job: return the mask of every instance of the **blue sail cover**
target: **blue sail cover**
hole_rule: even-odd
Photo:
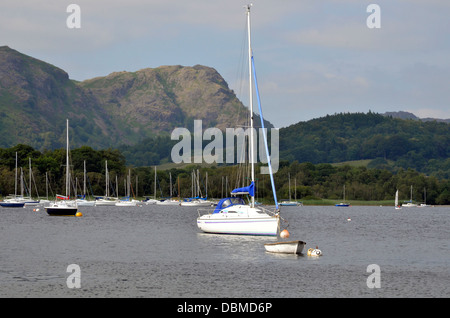
[[[250,185],[246,187],[238,188],[235,189],[230,193],[235,194],[249,194],[250,196],[254,196],[255,192],[255,186],[253,180]]]

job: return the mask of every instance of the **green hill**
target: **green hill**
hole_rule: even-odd
[[[337,114],[299,123],[280,130],[280,158],[284,160],[317,163],[334,163],[359,160],[371,160],[367,167],[394,169],[401,168],[405,169],[412,168],[427,173],[435,172],[446,174],[441,176],[448,178],[450,169],[450,125],[445,123],[433,121],[425,122],[413,120],[404,120],[369,112],[370,113]]]

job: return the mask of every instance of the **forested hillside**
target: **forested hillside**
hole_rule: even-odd
[[[280,130],[280,156],[283,160],[316,163],[332,163],[368,159],[372,159],[371,167],[383,168],[394,171],[400,168],[406,169],[411,168],[429,174],[449,179],[450,169],[450,124],[435,122],[424,122],[413,120],[402,120],[370,112],[369,113],[335,114],[305,122],[301,122]]]
[[[401,169],[405,170],[412,169],[443,179],[450,179],[450,124],[432,121],[424,122],[416,120],[404,120],[369,112],[352,114],[336,114],[296,124],[280,130],[280,160],[317,163],[336,163],[363,160],[368,161],[368,168],[384,169],[395,172]],[[125,157],[128,163],[137,166],[155,165],[164,162],[170,162],[170,153],[172,146],[178,141],[171,141],[169,136],[159,136],[144,140],[144,142],[129,146],[124,145],[118,147]]]
[[[400,168],[396,173],[383,169],[372,169],[364,167],[336,166],[329,164],[318,164],[281,161],[279,170],[274,177],[279,199],[289,199],[289,175],[291,187],[291,200],[296,196],[297,200],[320,199],[342,200],[343,185],[346,185],[346,199],[365,201],[393,201],[395,190],[400,190],[400,200],[410,200],[410,187],[413,186],[413,200],[423,202],[425,190],[428,204],[450,204],[450,180],[427,176],[412,169],[404,170]],[[97,151],[89,147],[82,147],[71,151],[71,161],[73,184],[78,184],[78,193],[82,192],[83,164],[86,160],[89,195],[105,195],[105,163],[107,159],[110,178],[110,192],[115,195],[117,186],[119,190],[119,196],[125,196],[124,181],[131,168],[132,193],[141,197],[154,196],[154,167],[127,167],[123,156],[119,151],[110,149]],[[48,172],[51,196],[64,191],[64,173],[65,151],[61,149],[42,153],[28,146],[19,145],[9,149],[0,149],[0,191],[3,196],[14,193],[15,153],[18,153],[19,163],[24,175],[25,188],[29,188],[29,157],[32,162],[33,187],[32,194],[36,198],[38,193],[42,198],[46,193],[45,173]],[[168,197],[170,192],[169,187],[171,174],[174,196],[191,197],[191,171],[198,171],[200,176],[201,192],[205,197],[220,198],[235,187],[239,187],[248,182],[248,178],[238,166],[211,166],[207,168],[194,165],[182,168],[166,170],[157,169],[156,197]],[[260,175],[258,166],[256,170],[256,194],[259,201],[273,204],[273,197],[268,175]],[[206,175],[208,175],[208,181],[206,189]]]

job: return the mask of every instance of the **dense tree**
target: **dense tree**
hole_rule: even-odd
[[[337,200],[342,198],[344,184],[346,188],[346,200],[392,200],[396,189],[400,191],[402,200],[409,200],[411,185],[413,189],[413,199],[422,203],[426,192],[427,204],[450,204],[450,159],[441,160],[433,159],[424,162],[424,168],[432,172],[428,175],[409,167],[412,163],[424,159],[413,149],[397,161],[395,170],[386,158],[380,157],[373,160],[366,166],[334,165],[327,163],[318,163],[280,160],[279,169],[274,178],[279,199],[288,199],[290,190],[291,199],[326,198]],[[120,196],[125,194],[124,181],[130,170],[132,178],[132,195],[151,196],[155,195],[154,166],[136,167],[126,165],[125,158],[121,151],[115,149],[95,150],[89,147],[83,147],[70,151],[72,178],[78,180],[78,193],[80,193],[84,161],[86,163],[88,182],[88,190],[90,194],[103,195],[105,191],[105,162],[108,161],[108,169],[110,176],[110,186],[112,194],[118,186]],[[193,171],[198,172],[201,195],[218,198],[235,188],[248,184],[248,169],[236,166],[227,165],[206,167],[192,165],[181,168],[165,170],[158,169],[157,174],[156,193],[157,197],[168,197],[170,193],[170,178],[172,178],[172,196],[190,197],[192,188],[191,175]],[[45,174],[48,174],[52,193],[62,193],[64,186],[65,159],[66,153],[65,149],[59,149],[42,153],[26,145],[18,145],[8,149],[0,149],[0,191],[3,196],[14,192],[14,183],[15,153],[18,153],[18,165],[22,168],[27,179],[29,175],[28,163],[31,157],[34,183],[42,197],[45,192]],[[273,198],[269,176],[260,174],[260,165],[256,166],[256,185],[258,200],[270,202]],[[393,138],[395,144],[403,139]]]
[[[446,160],[450,157],[450,125],[446,123],[396,119],[370,112],[366,114],[361,113],[351,114],[337,114],[295,124],[280,130],[280,157],[290,161],[297,160],[301,162],[309,161],[313,163],[334,163],[346,161],[368,159],[378,159],[374,164],[380,165],[379,158],[386,160],[383,164],[392,171],[410,168],[423,172],[436,175],[444,173],[449,170],[442,169]],[[434,160],[431,167],[439,170],[430,170],[429,160]]]

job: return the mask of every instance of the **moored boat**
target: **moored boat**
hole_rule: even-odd
[[[348,207],[351,205],[347,203],[342,203],[343,202],[334,205],[337,207]]]
[[[284,200],[286,201],[281,201],[279,205],[282,206],[300,206],[303,205],[299,202],[295,201],[290,201]]]
[[[10,197],[0,202],[0,206],[2,207],[9,208],[17,208],[24,207],[25,203],[26,202],[17,197],[17,179],[18,165],[17,167],[18,158],[17,151],[15,154],[16,157],[15,162],[15,193],[13,197]]]
[[[418,207],[418,204],[414,203],[412,198],[413,194],[413,187],[411,184],[410,191],[410,200],[402,204],[402,207],[410,208],[411,207]]]
[[[8,199],[3,200],[5,201],[0,201],[0,205],[1,207],[12,208],[23,208],[25,204],[23,201],[12,198]]]
[[[56,216],[75,216],[78,210],[78,206],[76,201],[72,200],[64,199],[60,199],[60,201],[56,201],[45,207],[46,210],[49,215]],[[60,198],[63,196],[59,196]]]
[[[399,210],[400,208],[401,210],[401,207],[398,202],[398,198],[399,192],[398,189],[395,194],[395,201],[394,206],[395,204],[395,209]]]
[[[268,243],[264,244],[264,246],[267,252],[275,253],[292,254],[301,254],[303,250],[306,243],[302,241],[296,240],[297,241],[278,242],[272,243]]]
[[[337,207],[349,207],[350,205],[349,203],[345,203],[345,184],[343,187],[343,198],[344,202],[342,202],[334,205]]]
[[[278,215],[271,215],[263,207],[257,208],[253,207],[245,202],[241,197],[231,197],[220,200],[213,212],[207,214],[201,215],[202,209],[198,209],[199,215],[197,222],[198,227],[203,231],[209,233],[226,234],[253,235],[276,236],[279,228],[279,219]]]
[[[69,168],[70,170],[69,159],[69,121],[67,118],[66,127],[67,131],[66,138],[67,138],[66,143],[66,196],[57,195],[55,201],[48,206],[45,207],[46,211],[49,215],[56,216],[77,216],[78,206],[76,200],[70,200],[70,175]]]
[[[250,181],[250,185],[246,187],[234,189],[231,194],[235,197],[221,199],[212,213],[205,214],[201,215],[201,209],[198,210],[199,216],[197,219],[197,224],[198,228],[205,232],[210,233],[250,235],[265,235],[276,236],[278,232],[280,223],[279,208],[277,200],[266,135],[263,134],[268,166],[275,204],[274,212],[261,207],[255,207],[255,170],[254,166],[255,162],[255,157],[253,144],[254,140],[253,129],[254,131],[253,100],[253,79],[255,82],[255,92],[258,99],[258,103],[262,129],[264,132],[264,122],[261,107],[251,44],[251,34],[250,11],[251,5],[246,5],[248,41],[249,91],[249,117],[250,121],[249,152],[249,159],[251,170]],[[247,205],[242,198],[236,197],[238,195],[248,195],[250,198]]]

